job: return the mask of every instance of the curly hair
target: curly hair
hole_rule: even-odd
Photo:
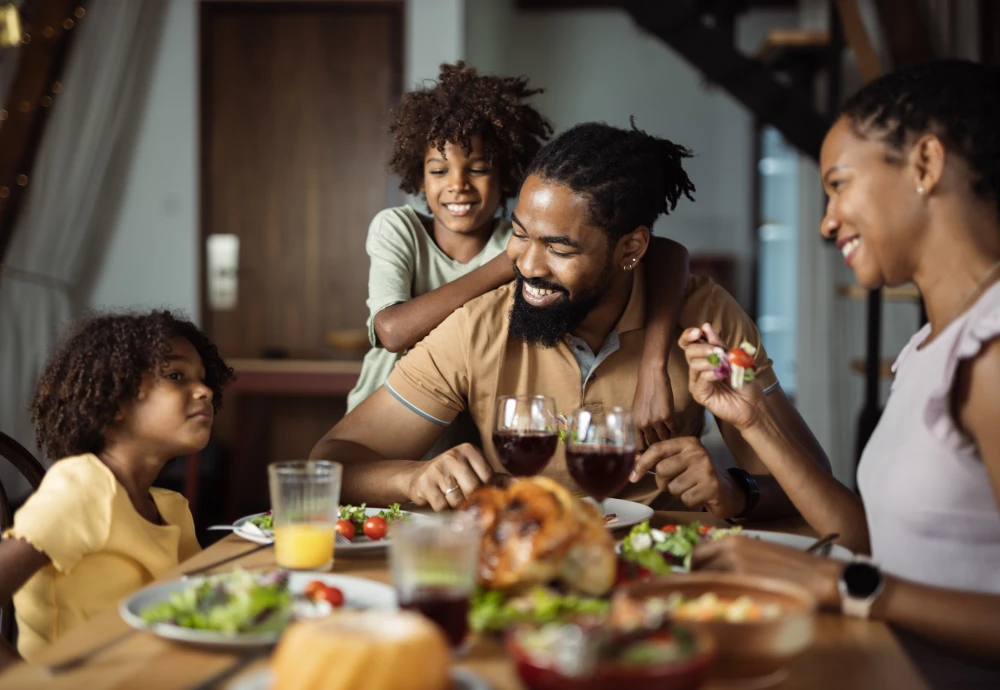
[[[564,185],[589,197],[590,224],[604,230],[613,241],[643,226],[651,228],[656,219],[674,209],[682,195],[694,201],[695,187],[682,166],[683,159],[692,157],[692,151],[665,139],[650,135],[637,128],[631,117],[631,129],[617,128],[602,122],[591,122],[578,125],[561,134],[543,148],[529,166],[526,175],[536,174],[545,180]]]
[[[1000,207],[1000,68],[961,60],[935,60],[905,68],[874,80],[846,101],[840,113],[849,119],[854,133],[863,138],[874,137],[883,141],[889,149],[888,162],[899,162],[903,149],[925,133],[935,134],[951,149],[964,159],[973,175],[972,190],[982,198],[995,201]]]
[[[482,136],[486,158],[500,170],[501,204],[520,185],[526,167],[552,132],[552,126],[536,109],[525,103],[526,99],[544,90],[529,88],[527,77],[503,77],[478,73],[476,69],[460,61],[453,65],[442,64],[437,82],[433,86],[406,93],[390,115],[389,131],[393,138],[393,153],[388,167],[401,178],[400,189],[411,194],[418,194],[424,177],[424,160],[428,147],[433,145],[443,154],[447,142],[469,150],[473,136]]]
[[[84,453],[97,453],[103,450],[105,429],[112,423],[122,403],[137,399],[144,374],[158,372],[165,362],[170,348],[170,340],[179,337],[187,339],[200,355],[206,374],[205,383],[213,392],[213,406],[217,411],[222,405],[222,390],[234,374],[219,355],[216,347],[193,323],[175,316],[170,311],[154,311],[150,313],[92,314],[80,319],[42,372],[29,410],[35,426],[37,445],[53,460]]]

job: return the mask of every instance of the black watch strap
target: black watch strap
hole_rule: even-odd
[[[752,475],[741,468],[728,468],[728,473],[733,477],[744,492],[745,496],[745,506],[743,511],[734,518],[744,518],[749,516],[754,509],[760,497],[760,493],[758,485],[755,479]]]

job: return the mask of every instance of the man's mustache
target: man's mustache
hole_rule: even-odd
[[[542,279],[533,278],[529,279],[523,276],[515,264],[513,267],[517,278],[520,281],[526,283],[532,287],[538,289],[557,291],[567,295],[569,294],[567,289],[559,285],[551,283]]]

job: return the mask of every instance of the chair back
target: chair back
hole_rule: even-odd
[[[6,460],[25,477],[33,490],[37,489],[41,482],[45,472],[45,468],[31,453],[15,440],[0,431],[0,457]],[[11,645],[15,644],[14,623],[14,611],[12,602],[8,602],[0,608],[0,637]],[[0,481],[0,533],[13,525],[13,516],[8,495]]]

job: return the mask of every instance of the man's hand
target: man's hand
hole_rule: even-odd
[[[670,379],[665,366],[650,369],[641,366],[632,407],[633,417],[637,433],[636,439],[638,450],[644,450],[658,441],[664,441],[673,437],[674,417],[673,398]]]
[[[410,480],[408,494],[410,499],[419,506],[429,505],[437,512],[460,506],[475,490],[491,481],[495,473],[478,448],[471,444],[467,443],[451,449],[431,460],[420,464]]]
[[[740,514],[745,506],[745,494],[726,471],[715,466],[708,452],[696,437],[682,437],[655,443],[640,456],[629,480],[636,483],[651,470],[655,475],[657,485],[659,489],[679,498],[689,508],[706,507],[715,517],[730,518]]]

